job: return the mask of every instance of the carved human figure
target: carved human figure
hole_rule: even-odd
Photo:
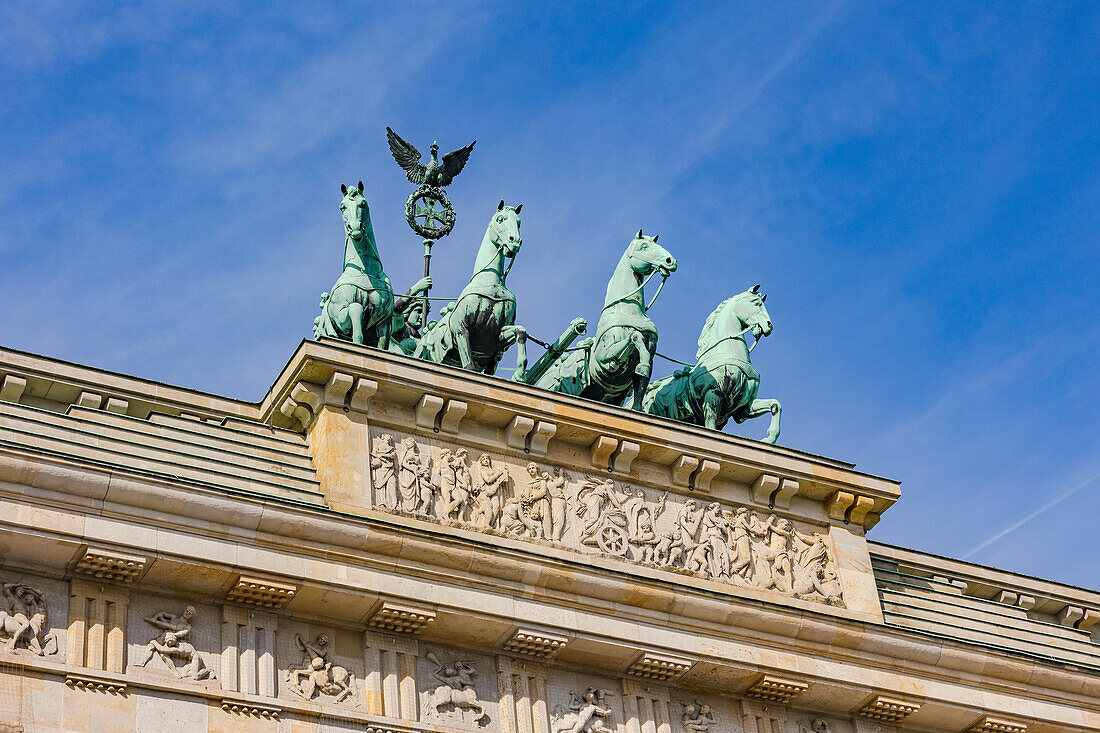
[[[469,500],[471,492],[471,476],[466,461],[468,454],[465,448],[453,452],[447,449],[442,449],[440,456],[440,491],[441,499],[440,516],[444,518],[461,520]]]
[[[430,276],[423,277],[401,296],[395,296],[392,319],[390,350],[394,352],[409,355],[415,350],[420,338],[425,318],[424,307],[425,299],[418,297],[431,289],[432,281]]]
[[[820,719],[813,719],[809,727],[799,724],[799,733],[830,733],[830,727],[827,721]]]
[[[550,476],[540,471],[538,464],[530,463],[526,466],[527,476],[524,488],[518,492],[516,496],[508,500],[504,506],[502,528],[511,534],[541,538],[548,538],[552,535],[549,484]]]
[[[560,705],[555,709],[553,717],[552,733],[599,733],[610,730],[608,724],[613,710],[605,704],[605,698],[614,695],[611,691],[589,686],[579,697],[575,691],[571,691],[568,711]]]
[[[430,513],[431,507],[432,489],[429,462],[422,459],[419,447],[412,437],[406,437],[401,441],[402,451],[399,464],[398,482],[400,509],[410,513]]]
[[[659,499],[655,507],[651,507],[648,503],[644,503],[637,507],[630,518],[630,522],[633,529],[630,539],[630,543],[634,551],[634,557],[637,561],[645,563],[655,563],[655,551],[660,539],[656,532],[655,525],[657,518],[665,511],[667,498],[667,491]]]
[[[745,507],[738,507],[728,519],[729,532],[728,539],[730,554],[730,579],[736,582],[750,583],[752,579],[751,575],[753,558],[751,548],[749,517],[749,510]]]
[[[21,583],[5,583],[1,589],[7,604],[7,610],[0,610],[0,634],[7,637],[6,642],[8,651],[14,651],[18,648],[24,648],[39,656],[45,656],[57,652],[57,642],[53,634],[46,632],[47,624],[47,611],[43,592]]]
[[[174,638],[175,644],[170,645],[178,649],[180,643],[184,641],[192,629],[191,619],[195,616],[196,611],[193,606],[187,605],[180,615],[162,611],[144,619],[148,623],[162,631],[160,639],[155,637],[146,645],[144,657],[136,666],[145,667],[155,655],[160,654],[163,661],[170,667],[175,669],[174,664],[170,660],[171,655],[164,654],[163,648],[169,647],[169,633]]]
[[[598,531],[609,523],[627,534],[629,521],[626,513],[623,508],[623,504],[629,497],[616,491],[612,480],[589,476],[577,495],[578,506],[576,512],[581,521],[579,537],[582,544],[596,544]]]
[[[374,439],[371,455],[371,465],[376,504],[390,511],[398,508],[397,456],[392,434],[383,434]]]
[[[722,506],[719,502],[712,502],[707,507],[700,521],[700,535],[698,544],[689,563],[690,569],[696,572],[706,572],[713,578],[722,578],[728,576],[731,564],[727,541],[727,525]]]
[[[676,520],[676,526],[668,537],[667,548],[659,543],[658,547],[662,547],[663,564],[674,567],[681,558],[685,559],[690,558],[698,545],[697,537],[702,517],[702,513],[694,499],[689,499],[683,504]]]
[[[550,520],[551,534],[550,539],[560,541],[565,532],[570,500],[566,487],[567,477],[563,469],[558,467],[553,475],[548,478],[547,486],[550,496]]]
[[[484,454],[480,457],[478,466],[474,469],[472,487],[473,503],[470,522],[476,526],[485,529],[496,526],[501,515],[501,489],[508,478],[508,474],[504,468],[494,466],[490,455]]]
[[[312,699],[318,693],[334,698],[333,702],[339,702],[353,694],[354,674],[347,669],[330,661],[328,657],[328,635],[321,633],[312,642],[298,634],[295,635],[296,644],[303,654],[303,668],[288,670],[293,692],[308,700]]]
[[[469,662],[457,661],[447,664],[440,661],[432,652],[428,652],[427,657],[436,667],[432,674],[433,678],[440,684],[426,696],[425,705],[428,714],[433,717],[454,713],[463,718],[472,717],[472,721],[482,726],[488,725],[489,718],[485,711],[485,706],[479,699],[473,682],[478,673]]]
[[[795,531],[795,538],[806,545],[792,565],[792,591],[797,597],[810,598],[818,595],[827,602],[834,605],[840,605],[842,597],[842,591],[839,580],[833,570],[827,566],[829,559],[824,535],[817,533],[805,534]]]
[[[206,666],[196,648],[188,642],[180,640],[179,634],[171,631],[165,631],[163,635],[163,641],[155,638],[149,642],[147,649],[151,647],[171,670],[180,678],[192,678],[198,680],[202,680],[215,677],[212,670]],[[184,661],[183,667],[175,667],[175,659],[180,659]],[[146,666],[143,662],[140,666]]]
[[[684,701],[679,702],[683,708],[682,721],[683,727],[686,733],[708,733],[709,727],[714,721],[714,717],[712,712],[710,706],[697,700],[690,704]]]

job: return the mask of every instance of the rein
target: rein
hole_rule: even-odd
[[[655,355],[668,361],[688,367],[695,368],[704,356],[721,343],[727,340],[732,340],[741,338],[747,333],[753,330],[754,326],[748,326],[740,332],[736,334],[728,335],[718,339],[700,353],[697,360],[694,364],[681,361],[655,351]],[[749,355],[759,342],[757,338],[752,345],[748,348]]]
[[[658,273],[659,269],[654,269],[643,281],[639,286],[629,293],[605,305],[601,311],[601,313],[611,307],[627,301],[635,295],[644,289],[645,285]],[[644,305],[643,299],[644,311],[645,313],[652,307],[660,293],[669,275],[662,273],[662,281],[657,291],[648,305]]]

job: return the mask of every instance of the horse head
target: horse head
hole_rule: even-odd
[[[660,271],[662,276],[666,277],[677,268],[677,262],[666,249],[657,244],[659,235],[645,236],[640,228],[637,234],[628,247],[627,254],[631,268],[640,276],[644,277],[656,270]]]
[[[739,294],[734,300],[733,314],[738,319],[740,326],[738,330],[751,328],[755,338],[767,337],[772,331],[772,322],[765,306],[766,294],[762,295],[760,291],[760,285],[755,285],[751,289]]]
[[[522,244],[519,215],[522,208],[522,203],[514,207],[505,205],[505,201],[501,200],[489,226],[489,238],[496,247],[503,250],[507,257],[514,257],[519,251]]]
[[[363,237],[370,219],[366,201],[363,195],[363,182],[359,181],[357,187],[350,188],[342,184],[341,189],[343,196],[340,206],[343,220],[347,235],[358,243]]]

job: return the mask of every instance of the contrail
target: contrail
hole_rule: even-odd
[[[1084,489],[1100,479],[1100,472],[1081,484],[1069,490],[1048,502],[984,541],[962,556],[962,559],[967,559],[1013,532],[1043,513]]]

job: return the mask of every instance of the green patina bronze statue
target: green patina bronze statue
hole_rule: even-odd
[[[489,374],[494,374],[505,350],[515,343],[518,350],[517,373],[523,374],[526,368],[526,331],[520,326],[515,325],[516,299],[504,282],[522,243],[519,214],[522,206],[506,206],[502,199],[489,223],[476,258],[472,277],[455,302],[444,307],[439,321],[430,326],[414,352],[414,356]]]
[[[662,275],[662,283],[677,267],[676,261],[667,250],[657,244],[657,235],[645,236],[640,229],[626,249],[607,286],[605,302],[594,336],[553,364],[534,384],[547,389],[620,406],[628,395],[633,391],[633,409],[641,411],[643,397],[649,382],[658,336],[657,329],[646,313],[653,303],[646,305],[644,286],[657,272]]]
[[[760,339],[772,333],[772,323],[764,304],[767,295],[760,295],[758,286],[726,299],[708,317],[699,336],[696,364],[651,384],[644,397],[643,407],[649,413],[721,431],[731,417],[738,423],[770,412],[771,420],[764,442],[775,444],[780,434],[781,405],[777,400],[756,398],[761,376],[751,364],[750,353]],[[751,331],[756,340],[751,349],[746,345],[745,334]]]
[[[361,180],[356,187],[340,186],[343,197],[340,206],[346,234],[343,271],[329,292],[322,295],[321,314],[314,320],[314,338],[330,337],[385,349],[390,347],[394,301],[392,286],[382,267],[371,222],[369,208],[363,194],[363,184]]]

